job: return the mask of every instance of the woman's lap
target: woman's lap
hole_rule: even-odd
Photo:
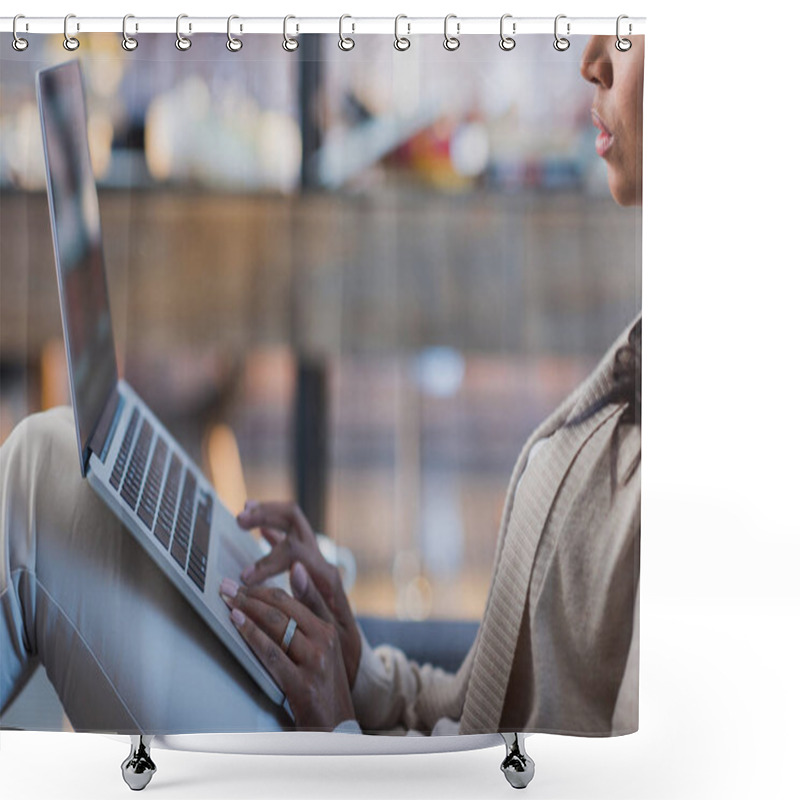
[[[285,715],[262,693],[80,475],[72,410],[59,409],[29,418],[14,430],[0,452],[0,710],[17,693],[37,658],[42,662],[76,730],[161,733],[281,730]]]

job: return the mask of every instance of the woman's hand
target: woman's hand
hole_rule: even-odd
[[[258,528],[273,548],[269,554],[242,572],[241,579],[247,588],[256,586],[268,578],[289,570],[297,562],[306,569],[296,575],[292,570],[291,578],[293,595],[319,618],[333,624],[338,635],[349,687],[354,685],[361,655],[361,638],[344,590],[338,568],[326,561],[319,549],[315,535],[304,515],[297,505],[290,503],[248,501],[236,520],[242,528]]]
[[[341,722],[355,718],[345,667],[336,627],[333,622],[322,619],[293,597],[277,587],[241,587],[226,578],[219,589],[231,611],[231,619],[248,645],[274,678],[288,699],[298,729],[331,731]],[[307,593],[317,594],[302,565],[298,563],[292,568],[291,581],[293,586],[300,580],[307,580]]]

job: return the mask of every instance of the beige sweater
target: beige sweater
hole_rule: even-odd
[[[352,697],[358,721],[364,731],[446,733],[480,733],[507,731],[602,736],[630,733],[638,729],[638,602],[641,438],[639,426],[619,422],[624,406],[611,404],[575,423],[611,387],[615,352],[627,339],[629,327],[607,352],[596,369],[534,433],[521,452],[510,483],[502,519],[489,598],[476,641],[457,674],[410,662],[401,651],[385,645],[372,649],[365,641]],[[616,471],[610,461],[616,447]],[[540,444],[529,463],[531,447]]]

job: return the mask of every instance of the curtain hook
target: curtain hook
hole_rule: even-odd
[[[343,33],[343,24],[345,19],[352,19],[351,15],[345,14],[340,17],[339,24],[339,39],[338,46],[343,51],[349,51],[353,49],[355,45],[354,39],[350,37],[345,37]],[[355,30],[355,23],[351,23],[352,27],[353,34]]]
[[[78,39],[69,35],[68,30],[68,23],[71,18],[76,18],[76,14],[66,14],[64,21],[64,35],[63,48],[71,52],[77,50],[80,44]],[[76,29],[79,30],[79,24]]]
[[[408,50],[411,45],[410,39],[406,36],[402,38],[399,34],[399,21],[402,19],[407,19],[407,15],[401,14],[395,18],[395,38],[394,45],[395,49],[402,52]],[[410,23],[407,23],[407,33],[410,34]]]
[[[505,20],[512,19],[512,14],[503,14],[500,20],[500,40],[499,45],[501,49],[507,52],[513,50],[516,45],[515,39],[511,36],[505,34],[504,29]],[[516,35],[516,23],[512,21],[512,33]]]
[[[12,42],[12,46],[18,53],[26,50],[29,45],[28,40],[19,36],[17,32],[17,21],[20,19],[25,19],[25,15],[18,14],[13,18],[12,29],[13,38]],[[27,23],[26,28],[27,30]]]
[[[621,52],[625,52],[631,49],[632,43],[630,39],[620,37],[620,22],[624,19],[629,19],[627,15],[621,15],[617,18],[616,27],[616,36],[617,40],[615,44],[616,49]],[[631,34],[631,26],[629,22],[628,27],[628,33]]]
[[[178,50],[185,51],[191,47],[192,43],[190,39],[182,35],[180,29],[180,24],[182,19],[188,18],[188,14],[178,14],[176,21],[176,40],[175,45]],[[190,25],[190,32],[191,30],[191,23]]]
[[[456,26],[456,36],[451,36],[448,31],[448,26],[451,19],[457,19],[456,14],[449,14],[445,17],[444,24],[444,38],[443,45],[446,50],[452,52],[458,49],[460,45],[460,41],[458,37],[460,33],[460,22],[457,21]]]
[[[121,45],[123,49],[129,52],[135,50],[138,46],[138,39],[129,36],[127,32],[127,20],[136,18],[131,14],[127,14],[123,17],[122,28],[122,40]],[[136,27],[138,31],[138,25]]]
[[[288,25],[289,21],[297,18],[291,14],[284,17],[283,34],[284,40],[282,44],[283,49],[288,52],[294,52],[299,46],[299,42],[297,38],[289,35],[288,30]]]
[[[570,45],[569,39],[559,36],[558,27],[559,20],[568,18],[563,13],[556,16],[554,24],[554,33],[555,39],[553,47],[560,52],[566,51]],[[567,21],[567,37],[570,33],[570,23]]]
[[[232,36],[231,29],[231,21],[240,18],[236,15],[232,15],[228,17],[227,28],[227,34],[228,40],[225,45],[230,52],[237,52],[242,49],[243,45],[242,40]]]

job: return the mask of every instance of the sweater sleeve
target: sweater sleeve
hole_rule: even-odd
[[[460,715],[466,683],[467,668],[472,656],[472,650],[458,672],[454,674],[428,664],[420,665],[408,659],[402,651],[387,644],[372,648],[361,630],[362,652],[352,696],[356,717],[363,730],[386,733],[431,733],[449,726],[440,724],[443,719],[457,720]]]

